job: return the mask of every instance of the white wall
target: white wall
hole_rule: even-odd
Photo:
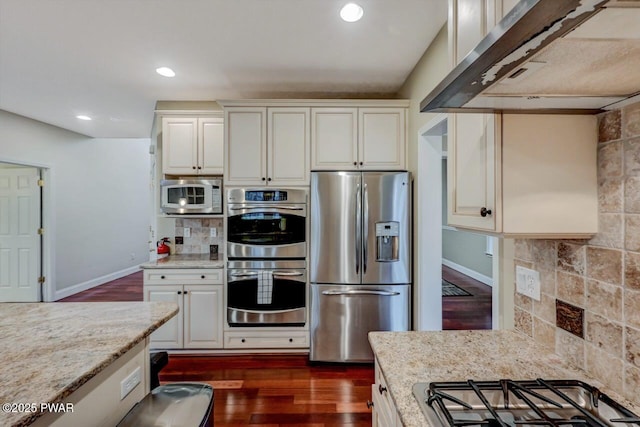
[[[59,298],[136,270],[135,266],[148,260],[148,237],[150,211],[149,170],[149,139],[123,139],[91,138],[0,110],[0,160],[47,166],[50,170],[49,190],[51,197],[51,229],[46,231],[52,244],[51,259],[54,289]]]

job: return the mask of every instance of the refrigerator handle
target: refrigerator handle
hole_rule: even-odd
[[[355,245],[355,254],[356,258],[355,263],[355,268],[356,274],[359,274],[361,254],[361,238],[362,240],[361,231],[362,226],[361,217],[361,189],[360,184],[357,184],[356,196],[355,219],[355,228],[356,232]]]
[[[368,193],[367,184],[364,184],[364,197],[363,195],[364,203],[363,211],[364,217],[363,224],[362,226],[364,235],[363,238],[363,274],[366,274],[367,267],[368,247],[368,240],[369,218],[369,214]]]

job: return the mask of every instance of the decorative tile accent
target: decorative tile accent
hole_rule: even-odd
[[[585,278],[581,276],[571,274],[558,271],[557,274],[557,297],[562,300],[581,307],[585,307]]]
[[[621,359],[623,352],[623,328],[619,325],[612,322],[599,315],[587,312],[586,317],[585,340],[601,349],[605,352]]]
[[[630,363],[640,368],[640,330],[628,327],[625,330],[625,359]]]
[[[557,266],[560,270],[571,273],[582,275],[585,273],[585,246],[561,242],[558,243],[557,250]]]
[[[587,271],[587,277],[610,283],[618,284],[622,284],[622,251],[618,250],[608,249],[593,247],[586,247]]]
[[[632,252],[626,252],[625,257],[624,285],[628,289],[636,290],[640,291],[640,253]],[[637,231],[640,233],[640,225]]]
[[[623,143],[618,141],[619,142],[611,142],[600,146],[598,150],[598,179],[622,177],[624,173],[623,164]]]
[[[622,111],[622,136],[626,138],[630,137],[634,137],[640,135],[640,103],[636,103],[626,107]]]
[[[598,134],[598,142],[604,142],[620,139],[621,135],[621,114],[620,110],[615,110],[604,114],[599,117],[598,127],[599,125]]]
[[[587,301],[586,306],[587,310],[605,317],[608,319],[619,322],[622,322],[622,288],[619,286],[611,285],[593,280],[587,280]]]
[[[584,338],[584,309],[572,305],[556,299],[556,325],[560,328],[565,330],[581,338]]]
[[[178,235],[177,229],[176,231],[175,244],[178,245],[182,245],[184,241],[184,240],[183,236]]]

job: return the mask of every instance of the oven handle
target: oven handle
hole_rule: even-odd
[[[276,314],[292,312],[300,310],[304,308],[304,307],[295,308],[291,309],[277,310],[254,310],[242,309],[231,307],[227,307],[230,309],[238,312],[242,312],[256,314]]]
[[[347,291],[331,290],[322,291],[322,295],[327,295],[331,296],[338,295],[368,295],[389,296],[395,296],[400,295],[400,292],[390,291],[366,290],[351,290]]]
[[[273,209],[294,210],[302,210],[305,208],[296,206],[266,205],[255,205],[253,206],[232,207],[228,208],[233,211],[244,210],[267,209]]]
[[[304,273],[300,272],[286,272],[272,271],[272,276],[281,276],[296,277],[303,276]]]
[[[247,272],[243,273],[230,273],[230,276],[233,277],[250,277],[257,276],[258,274],[258,272]]]

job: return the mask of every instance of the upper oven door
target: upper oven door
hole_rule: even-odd
[[[227,249],[228,258],[304,258],[306,254],[306,217],[307,213],[305,204],[280,204],[257,203],[253,204],[228,204]]]

